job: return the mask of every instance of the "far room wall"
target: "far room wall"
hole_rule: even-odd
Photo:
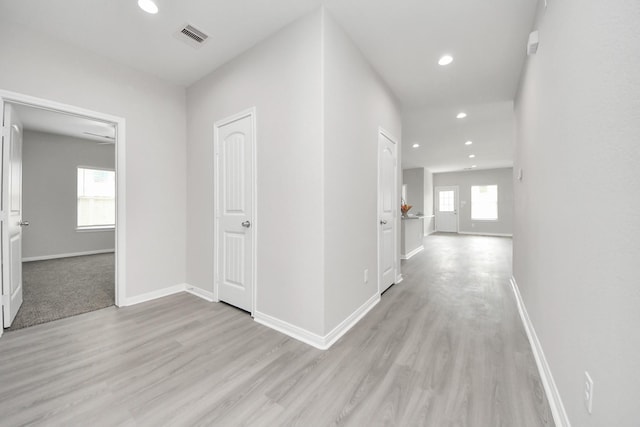
[[[512,235],[513,231],[513,168],[501,168],[484,170],[441,173],[433,174],[434,197],[438,197],[435,188],[442,186],[459,186],[459,233],[467,233]],[[471,220],[471,187],[475,185],[494,185],[498,185],[498,219],[494,221],[488,220]]]
[[[433,210],[434,206],[433,191],[433,173],[425,168],[411,168],[403,170],[403,185],[406,185],[406,203],[412,206],[410,213],[424,215],[423,224],[423,230],[425,236],[434,232],[434,221]]]
[[[434,204],[433,181],[433,173],[426,168],[424,171],[424,183],[423,187],[424,191],[424,213],[425,217],[423,221],[424,227],[424,234],[425,236],[434,232],[435,223],[434,216]]]
[[[424,186],[425,180],[424,176],[425,172],[424,168],[412,168],[410,169],[404,169],[402,174],[403,180],[403,192],[406,192],[406,196],[404,201],[407,204],[412,206],[410,213],[415,214],[424,214],[424,207],[425,203],[424,196]]]
[[[23,218],[31,224],[23,230],[23,260],[28,261],[34,258],[53,257],[102,251],[113,251],[115,241],[114,230],[76,231],[77,205],[77,167],[94,167],[100,169],[115,169],[115,150],[112,144],[99,145],[94,141],[47,133],[25,130],[23,141]]]

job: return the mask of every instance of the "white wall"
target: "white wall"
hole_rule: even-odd
[[[473,233],[502,234],[511,235],[513,231],[513,168],[508,168],[442,173],[433,173],[433,188],[441,186],[459,186],[459,210],[458,214],[459,232]],[[498,185],[498,220],[494,221],[471,220],[471,187],[475,185],[494,185]]]
[[[212,293],[214,252],[213,227],[214,212],[213,127],[214,122],[251,107],[256,107],[257,123],[257,311],[272,316],[316,334],[324,334],[324,302],[324,238],[324,179],[321,94],[321,15],[319,11],[290,25],[215,71],[188,89],[188,216],[187,283]]]
[[[184,88],[170,84],[91,53],[2,21],[0,25],[0,50],[4,59],[0,68],[0,89],[26,94],[126,118],[126,227],[126,264],[127,298],[182,283],[185,279],[186,206],[185,93]]]
[[[425,168],[424,173],[424,212],[425,216],[424,223],[424,235],[431,234],[434,230],[435,223],[434,216],[433,174],[432,172]]]
[[[23,232],[22,257],[29,258],[114,249],[115,239],[113,230],[82,232],[76,231],[77,203],[77,167],[84,166],[113,170],[115,166],[115,153],[114,146],[109,144],[99,145],[94,141],[70,137],[26,130],[23,136],[23,166],[22,171],[23,181],[23,218],[31,223]]]
[[[637,264],[640,259],[640,174],[640,119],[640,3],[635,0],[622,0],[611,2],[586,2],[578,0],[551,1],[536,25],[540,32],[540,45],[537,54],[528,58],[516,104],[517,130],[515,169],[523,168],[523,181],[515,184],[514,275],[572,424],[576,426],[637,426],[640,419],[640,356],[640,269]],[[593,413],[589,416],[583,404],[584,371],[588,371],[594,381]]]
[[[325,333],[330,331],[377,292],[377,240],[378,226],[377,209],[378,131],[380,125],[395,137],[400,145],[401,131],[401,118],[398,104],[391,92],[367,62],[353,43],[329,14],[325,11],[323,36],[324,74],[324,127],[325,149],[324,173],[325,179],[325,288],[326,308]],[[369,282],[365,284],[363,280],[364,268],[369,270]],[[402,182],[401,171],[398,166],[398,187]],[[398,219],[397,227],[398,233],[398,249],[400,242],[400,224]],[[399,269],[400,263],[398,250],[396,261]],[[400,193],[398,188],[398,209]],[[398,146],[398,158],[401,153]]]
[[[419,213],[424,214],[425,210],[424,190],[425,176],[425,168],[412,168],[410,169],[404,169],[402,172],[403,179],[402,184],[407,186],[406,189],[407,196],[405,202],[412,206],[410,213],[415,214]]]

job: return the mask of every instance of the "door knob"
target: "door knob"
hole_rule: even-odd
[[[382,225],[387,224],[387,221],[385,220],[380,220],[380,224]]]
[[[242,227],[249,228],[251,227],[251,222],[247,220],[248,221],[245,221],[241,223]]]
[[[27,221],[20,221],[18,224],[19,226],[24,227],[28,226],[31,224]]]

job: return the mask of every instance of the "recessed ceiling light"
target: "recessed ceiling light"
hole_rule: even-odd
[[[465,142],[465,145],[469,146],[467,145],[472,145],[473,143],[473,142],[469,140]]]
[[[448,65],[453,62],[453,57],[450,55],[445,55],[441,57],[438,62],[439,65],[444,66]]]
[[[414,148],[418,148],[420,145],[416,143],[411,146]]]
[[[473,165],[470,167],[475,168],[477,167],[477,165]]]
[[[463,112],[461,112],[457,114],[456,118],[461,119],[467,117],[467,114]]]
[[[138,6],[147,13],[154,14],[158,13],[158,8],[154,1],[152,0],[138,0]]]
[[[467,157],[471,158],[475,158],[475,154],[471,154]]]

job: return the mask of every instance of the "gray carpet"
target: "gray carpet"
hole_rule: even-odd
[[[28,262],[23,263],[23,303],[9,331],[80,314],[114,305],[115,272],[114,257],[113,253]]]

